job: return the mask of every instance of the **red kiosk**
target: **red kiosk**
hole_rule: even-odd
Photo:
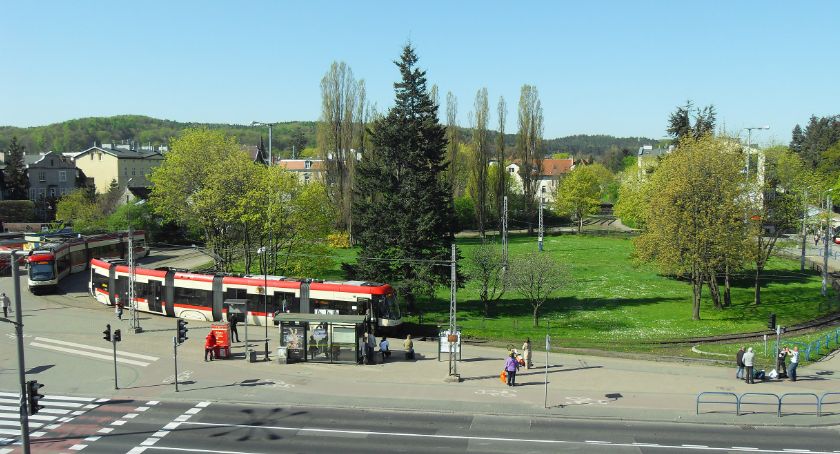
[[[231,357],[230,346],[230,328],[228,324],[220,324],[211,324],[211,331],[214,335],[216,340],[216,345],[214,348],[214,354],[216,358],[222,358],[227,359]]]

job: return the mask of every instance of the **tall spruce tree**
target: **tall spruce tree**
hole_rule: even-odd
[[[431,296],[436,286],[448,281],[450,268],[432,262],[449,261],[451,245],[454,241],[454,220],[452,194],[446,174],[447,169],[445,128],[438,121],[438,107],[431,98],[426,86],[426,73],[417,67],[417,57],[411,45],[406,45],[399,61],[395,62],[403,78],[395,84],[395,103],[386,116],[375,121],[370,129],[372,146],[363,154],[357,168],[353,209],[356,237],[360,250],[357,265],[345,267],[354,277],[393,283],[412,311],[417,296]]]
[[[17,138],[13,137],[8,148],[8,153],[7,166],[5,170],[5,184],[9,199],[14,200],[23,200],[27,198],[29,183],[26,171],[26,167],[24,155],[25,151],[25,147],[17,143]]]

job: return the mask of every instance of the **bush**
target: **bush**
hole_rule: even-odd
[[[327,243],[330,248],[339,248],[343,249],[350,248],[350,237],[348,232],[336,232],[330,233],[327,237]]]
[[[35,205],[33,201],[29,200],[4,200],[0,202],[0,219],[6,222],[33,222],[36,220],[35,215]]]

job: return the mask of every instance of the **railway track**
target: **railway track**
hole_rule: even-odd
[[[775,335],[775,331],[769,329],[755,332],[728,334],[713,336],[699,337],[669,340],[665,341],[647,342],[646,345],[691,345],[701,343],[710,343],[740,340],[753,340],[762,338],[765,335]],[[840,313],[836,313],[786,328],[786,335],[807,333],[819,329],[836,325],[840,325]]]

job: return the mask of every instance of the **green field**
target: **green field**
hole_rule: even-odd
[[[800,273],[798,261],[773,257],[764,275],[761,306],[753,306],[753,277],[750,269],[743,272],[733,280],[732,307],[722,310],[715,310],[707,293],[704,297],[700,321],[691,321],[691,288],[688,283],[659,275],[652,265],[635,265],[631,257],[633,246],[630,237],[615,236],[560,235],[545,238],[545,253],[552,255],[568,269],[568,282],[555,298],[544,305],[539,328],[532,327],[531,306],[516,293],[506,293],[489,318],[485,318],[478,296],[478,283],[467,281],[457,294],[459,325],[466,337],[504,343],[521,343],[524,338],[541,339],[549,328],[555,346],[601,348],[613,350],[650,351],[653,346],[642,344],[662,340],[766,329],[768,314],[775,311],[780,325],[790,325],[840,310],[840,306],[832,294],[827,299],[820,295],[821,276],[813,272]],[[420,302],[423,324],[448,324],[449,288],[440,288],[434,300]],[[510,256],[536,249],[536,238],[519,236],[510,239]],[[469,257],[480,241],[476,239],[458,239],[462,257]],[[349,260],[353,254],[350,249],[340,253]],[[418,322],[420,317],[408,316],[405,321]],[[462,259],[461,266],[467,268],[467,259]],[[335,277],[341,277],[336,264]]]

